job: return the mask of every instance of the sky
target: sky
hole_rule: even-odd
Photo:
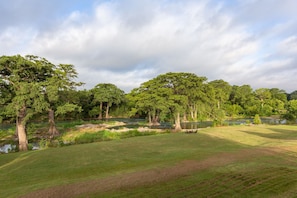
[[[24,55],[31,54],[43,57],[55,64],[73,64],[79,74],[77,80],[85,83],[82,89],[90,89],[100,83],[112,83],[127,93],[142,83],[167,72],[187,72],[206,77],[209,81],[222,79],[232,85],[251,85],[252,89],[263,88],[277,88],[282,89],[289,93],[297,89],[297,0],[291,0],[70,0],[0,0],[0,55]]]

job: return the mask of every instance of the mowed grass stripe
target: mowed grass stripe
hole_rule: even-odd
[[[55,186],[86,181],[100,178],[104,178],[116,175],[162,167],[171,166],[181,161],[189,159],[202,159],[225,150],[234,150],[241,149],[241,145],[215,138],[210,137],[204,134],[187,135],[182,133],[176,134],[167,134],[143,137],[138,137],[120,140],[71,146],[59,148],[52,148],[38,151],[23,153],[16,153],[0,156],[0,181],[1,183],[0,190],[5,197],[18,195],[35,190]]]
[[[297,126],[262,126],[256,127],[237,126],[233,127],[211,128],[202,130],[195,134],[186,134],[182,133],[130,138],[128,139],[49,149],[33,152],[4,155],[0,156],[0,188],[1,196],[8,197],[16,197],[23,194],[33,197],[32,191],[38,191],[40,196],[44,195],[40,190],[45,188],[45,192],[57,197],[54,190],[59,188],[65,197],[138,197],[142,196],[149,197],[197,197],[197,195],[213,197],[228,197],[233,196],[246,197],[262,195],[268,197],[282,195],[290,196],[295,192],[297,176],[296,172],[297,162],[295,148],[297,148]],[[105,185],[103,181],[108,181],[113,187]]]
[[[206,180],[201,182],[196,183],[183,188],[165,195],[165,197],[194,197],[196,196],[215,197],[240,196],[246,196],[275,195],[275,193],[284,193],[292,187],[296,186],[296,178],[297,170],[292,170],[288,169],[271,167],[272,168],[260,169],[255,172],[253,171],[249,172],[235,173],[222,174]],[[297,193],[297,189],[293,192]]]
[[[160,195],[160,197],[221,197],[232,197],[236,196],[240,197],[244,196],[249,197],[253,196],[276,195],[275,193],[287,193],[285,189],[283,192],[278,192],[282,189],[287,188],[289,183],[292,187],[292,181],[288,182],[288,180],[283,180],[278,177],[269,177],[263,180],[253,176],[249,175],[242,175],[234,180],[234,177],[226,175],[221,175],[223,176],[216,177],[209,180],[194,184],[166,194]],[[279,174],[279,171],[274,173]],[[279,181],[276,184],[275,181]],[[271,171],[269,174],[271,175]]]

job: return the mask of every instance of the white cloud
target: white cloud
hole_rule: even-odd
[[[9,27],[0,33],[0,44],[1,42],[0,50],[0,54],[7,55],[13,55],[21,53],[21,49],[26,49],[27,45],[35,38],[36,34],[37,34],[35,30],[30,28],[24,29],[21,27]]]
[[[52,21],[51,26],[39,28],[32,26],[7,28],[0,33],[0,52],[4,54],[10,53],[33,54],[45,57],[56,63],[70,63],[75,65],[79,73],[80,80],[87,83],[86,88],[91,88],[100,82],[110,82],[128,91],[143,82],[161,73],[176,71],[193,72],[200,76],[207,76],[210,80],[223,79],[233,84],[249,84],[255,87],[268,87],[280,85],[282,89],[294,90],[293,85],[296,81],[292,74],[297,72],[293,65],[297,62],[295,57],[297,39],[297,27],[295,19],[297,11],[294,0],[277,1],[273,0],[274,4],[269,3],[268,0],[246,0],[229,8],[225,8],[225,4],[210,0],[200,1],[188,1],[126,0],[124,1],[99,1],[90,13],[75,9],[70,13],[57,20],[56,16]],[[274,12],[267,12],[273,8]],[[284,78],[287,76],[292,77],[291,79]]]
[[[295,56],[297,53],[297,36],[293,35],[295,36],[291,36],[286,38],[282,41],[279,44],[279,53],[282,53],[286,55],[291,55]]]

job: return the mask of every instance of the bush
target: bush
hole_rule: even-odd
[[[77,144],[90,143],[94,142],[107,141],[117,139],[121,139],[139,136],[155,135],[156,133],[155,131],[149,132],[140,132],[137,130],[129,130],[131,131],[121,132],[102,131],[101,131],[94,133],[85,133],[75,138],[74,142]]]
[[[260,114],[256,114],[254,118],[253,123],[257,125],[260,124],[262,124],[261,119],[259,115]]]
[[[74,140],[76,144],[89,143],[103,141],[104,139],[104,131],[98,131],[100,132],[92,133],[85,133],[75,138],[75,140]]]
[[[39,142],[39,146],[41,149],[44,148],[48,148],[50,143],[50,141],[46,139],[41,139]]]

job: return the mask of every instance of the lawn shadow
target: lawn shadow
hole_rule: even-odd
[[[272,132],[270,133],[259,132],[253,131],[241,131],[246,133],[248,134],[255,135],[256,135],[260,137],[273,139],[284,140],[297,140],[297,129],[288,129],[278,128],[268,127],[270,128],[266,128]]]

